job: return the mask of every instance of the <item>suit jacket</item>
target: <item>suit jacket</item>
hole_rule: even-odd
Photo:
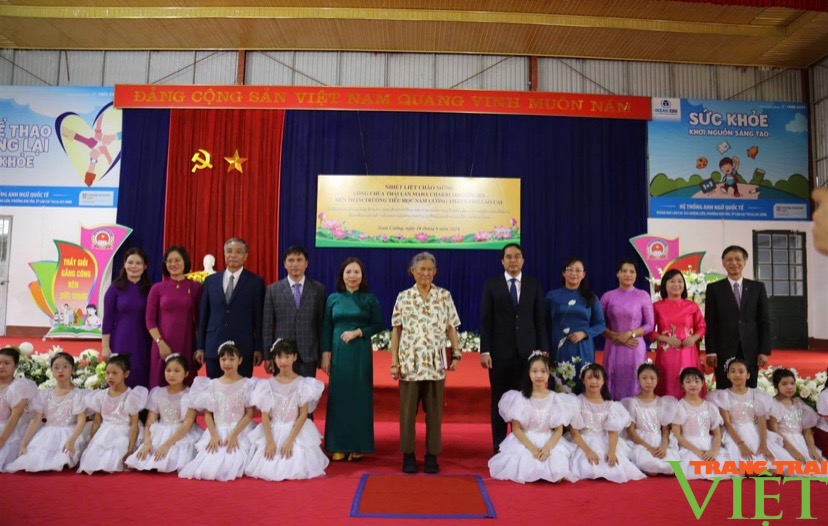
[[[745,359],[750,363],[756,363],[760,354],[771,355],[770,317],[766,289],[762,282],[743,279],[741,305],[737,305],[729,280],[724,279],[707,286],[705,305],[705,321],[707,325],[705,340],[707,354],[716,354],[720,363],[731,357],[735,357],[740,342]]]
[[[264,335],[265,357],[270,358],[270,349],[274,341],[281,338],[295,340],[300,356],[303,362],[314,362],[318,359],[326,299],[325,285],[306,277],[301,296],[299,309],[295,308],[295,303],[289,280],[285,278],[268,286],[265,297],[264,308]]]
[[[533,350],[549,350],[544,304],[544,298],[539,281],[524,274],[521,281],[521,288],[517,308],[513,304],[505,275],[501,274],[488,280],[484,286],[481,313],[481,353],[490,353],[494,363],[508,361],[516,354],[527,360]]]
[[[235,286],[229,304],[226,300],[223,285],[223,277],[224,271],[216,273],[206,278],[202,291],[201,307],[197,340],[197,349],[204,350],[206,358],[217,358],[218,346],[227,341],[233,341],[245,356],[252,356],[253,352],[262,351],[262,308],[264,293],[264,281],[262,277],[243,269]]]

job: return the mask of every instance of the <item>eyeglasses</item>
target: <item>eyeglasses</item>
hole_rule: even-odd
[[[566,267],[565,270],[566,272],[578,274],[584,273],[585,271],[584,269],[580,269],[571,267]]]

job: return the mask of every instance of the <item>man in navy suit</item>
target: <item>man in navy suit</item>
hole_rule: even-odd
[[[705,337],[707,364],[715,369],[717,390],[731,387],[725,368],[728,358],[739,358],[746,361],[750,375],[746,385],[753,388],[757,386],[758,370],[766,364],[771,353],[771,342],[770,319],[767,294],[764,283],[743,278],[742,273],[749,255],[743,247],[733,245],[726,248],[722,255],[722,263],[728,275],[726,279],[708,285],[706,289],[705,310],[706,331]]]
[[[259,365],[263,359],[262,344],[262,319],[264,292],[264,278],[242,268],[248,256],[248,244],[240,238],[231,238],[224,243],[225,271],[209,276],[204,283],[197,339],[197,349],[194,359],[200,363],[205,363],[208,377],[217,378],[223,374],[219,364],[218,349],[221,344],[232,340],[242,353],[242,362],[239,367],[239,372],[242,376],[252,377],[253,367]]]
[[[504,268],[504,273],[489,279],[484,286],[481,313],[481,366],[488,369],[491,388],[491,413],[492,433],[495,453],[507,434],[507,423],[501,418],[497,407],[501,397],[509,390],[519,390],[527,369],[528,358],[534,350],[549,351],[542,289],[538,280],[522,274],[524,251],[518,243],[511,243],[502,248],[501,262]]]

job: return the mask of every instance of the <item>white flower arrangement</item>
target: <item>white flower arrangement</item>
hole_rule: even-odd
[[[371,339],[372,349],[374,351],[385,351],[389,350],[391,341],[391,330],[383,330],[373,335]]]
[[[578,370],[578,366],[581,362],[581,358],[576,356],[570,361],[566,361],[555,364],[552,368],[551,373],[555,381],[555,392],[571,393],[575,387],[576,383],[576,377]]]
[[[698,305],[703,315],[705,310],[706,289],[708,284],[724,279],[724,275],[719,274],[712,271],[695,273],[689,266],[687,270],[681,271],[686,284],[687,297]],[[661,299],[659,291],[661,281],[664,271],[660,268],[658,277],[653,276],[647,279],[651,284],[651,296],[654,302]]]
[[[34,349],[33,345],[29,342],[22,342],[19,346],[18,348],[22,356],[30,356],[32,353]]]
[[[47,352],[37,353],[32,348],[28,355],[21,353],[21,358],[15,374],[15,378],[26,378],[35,382],[40,389],[49,389],[54,387],[58,384],[52,374],[50,364],[52,357],[56,354],[64,351],[60,346],[54,345]],[[90,389],[98,389],[106,387],[105,376],[105,363],[100,360],[100,353],[93,349],[86,349],[75,360],[75,371],[72,381],[75,386]],[[30,343],[24,342],[21,347],[27,344],[32,347]]]
[[[795,396],[799,397],[807,404],[815,409],[819,395],[825,386],[828,379],[828,375],[825,371],[817,373],[814,377],[800,377],[795,368],[788,368],[796,377],[796,391]],[[772,378],[773,372],[778,368],[770,366],[766,369],[760,370],[757,380],[757,388],[771,396],[775,396],[777,392],[773,385]],[[712,374],[705,375],[708,392],[716,388],[715,376]]]
[[[458,332],[458,344],[461,352],[480,352],[480,334],[470,331]],[[390,351],[391,335],[391,330],[384,330],[372,335],[371,342],[373,351]],[[446,334],[445,343],[446,348],[450,346],[450,342]]]

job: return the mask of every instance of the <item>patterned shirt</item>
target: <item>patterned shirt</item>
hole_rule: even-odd
[[[416,285],[399,293],[393,310],[391,323],[393,327],[402,326],[399,348],[400,378],[405,381],[426,381],[443,380],[446,374],[445,351],[445,336],[449,326],[458,327],[461,323],[449,291],[432,285],[424,301]]]

